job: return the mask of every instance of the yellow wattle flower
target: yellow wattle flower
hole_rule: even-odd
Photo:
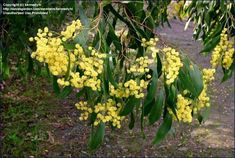
[[[179,52],[176,51],[176,50],[169,47],[168,48],[164,48],[163,51],[164,53],[165,51],[165,58],[162,63],[163,67],[162,66],[162,71],[165,73],[166,77],[166,84],[169,85],[173,83],[177,77],[179,73],[180,68],[183,66],[183,62],[182,64],[180,57],[179,56]]]
[[[211,60],[210,62],[212,66],[212,68],[216,68],[221,62],[222,67],[226,69],[228,69],[230,68],[232,64],[234,59],[233,58],[235,50],[234,47],[234,40],[229,41],[228,35],[226,33],[227,29],[226,28],[222,31],[220,41],[216,47],[214,49],[211,56]]]

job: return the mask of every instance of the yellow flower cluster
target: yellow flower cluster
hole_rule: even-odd
[[[127,70],[127,73],[131,73],[144,74],[145,72],[149,72],[149,68],[148,67],[150,63],[151,65],[151,63],[148,57],[146,55],[145,57],[141,57],[137,58],[133,64],[131,65],[130,69]]]
[[[82,112],[79,118],[81,120],[87,120],[89,116],[89,114],[93,112],[93,111],[89,106],[87,103],[88,102],[83,101],[79,101],[81,102],[75,104],[75,105],[77,109],[82,111]]]
[[[119,82],[118,87],[116,90],[115,87],[111,84],[109,84],[110,91],[110,95],[113,96],[117,97],[118,98],[124,98],[122,97],[128,98],[130,96],[135,96],[135,98],[143,98],[144,96],[144,89],[146,89],[148,85],[148,82],[144,80],[140,80],[140,81],[139,85],[134,79],[133,81],[132,79],[128,81],[123,84],[124,83],[120,83]]]
[[[209,107],[210,105],[210,99],[207,94],[207,87],[204,86],[204,88],[199,96],[195,106],[193,109],[194,113],[196,113],[200,110],[205,107]]]
[[[80,20],[78,20],[74,21],[76,20],[72,21],[72,23],[66,27],[65,31],[61,31],[61,33],[62,37],[63,35],[62,40],[65,41],[71,38],[75,38],[77,34],[77,30],[78,31],[80,30],[82,26]]]
[[[101,81],[97,76],[103,72],[103,60],[106,56],[105,54],[101,54],[91,47],[88,47],[92,54],[88,57],[86,56],[82,47],[78,43],[73,50],[67,50],[64,46],[63,42],[70,38],[74,37],[77,32],[82,27],[80,21],[76,20],[63,31],[61,32],[61,36],[56,37],[52,37],[53,35],[46,26],[44,30],[38,29],[37,37],[28,39],[31,41],[36,41],[37,50],[33,52],[31,56],[41,62],[47,63],[50,71],[53,75],[58,76],[62,76],[57,81],[59,85],[64,86],[72,85],[76,88],[83,88],[84,86],[89,87],[94,91],[101,90]],[[72,72],[77,66],[83,73],[82,75],[78,72]],[[69,75],[65,82],[63,76],[69,71]],[[62,36],[62,41],[61,39]]]
[[[145,47],[152,46],[156,46],[156,42],[160,39],[156,38],[150,38],[150,40],[148,41],[144,38],[143,39],[142,37],[141,46]]]
[[[215,69],[205,69],[205,67],[202,71],[203,75],[203,80],[204,84],[208,84],[210,82],[215,79],[214,76],[214,75],[216,71]]]
[[[157,54],[159,51],[160,50],[156,48],[156,45],[159,40],[158,38],[150,38],[149,42],[148,40],[147,42],[145,38],[143,38],[141,44],[141,46],[146,47],[148,48],[146,49],[152,52],[152,58],[155,59],[156,59]]]
[[[70,84],[70,82],[69,81],[65,81],[65,78],[59,78],[58,80],[57,78],[57,83],[62,86],[69,86]]]
[[[75,46],[74,53],[76,56],[82,57],[84,55],[84,51],[80,44],[76,44]]]
[[[183,62],[182,64],[181,60],[179,56],[179,52],[176,51],[176,50],[169,47],[168,48],[164,48],[163,51],[164,53],[165,51],[165,60],[164,60],[162,65],[163,65],[162,69],[166,76],[166,84],[169,85],[173,83],[177,77],[179,73],[180,68],[183,66]]]
[[[222,65],[225,69],[229,69],[232,64],[234,59],[233,58],[235,50],[234,47],[234,42],[233,40],[229,41],[228,36],[226,33],[227,29],[226,28],[222,31],[221,36],[221,38],[219,43],[214,49],[212,53],[211,59],[210,63],[211,62],[213,68],[216,68],[221,61],[222,59]]]
[[[94,123],[95,126],[99,124],[101,122],[105,123],[107,122],[111,122],[114,127],[120,128],[121,126],[121,120],[125,119],[123,118],[125,117],[119,116],[118,117],[121,106],[121,104],[120,103],[116,103],[114,100],[110,99],[108,99],[106,103],[99,103],[94,107],[94,111],[97,115],[96,120]]]
[[[100,91],[101,89],[101,80],[97,76],[103,72],[103,59],[101,59],[107,56],[105,54],[101,54],[97,52],[93,52],[96,50],[92,49],[93,53],[91,53],[91,57],[87,57],[84,55],[81,56],[81,58],[79,58],[77,63],[80,69],[84,71],[84,74],[82,75],[78,72],[74,73],[72,72],[70,73],[71,79],[70,78],[71,85],[75,87],[76,88],[83,88],[84,86],[89,87],[94,91]],[[82,51],[77,51],[80,52]]]
[[[192,105],[192,100],[190,99],[185,98],[185,97],[180,94],[178,94],[177,97],[176,110],[176,114],[178,118],[179,121],[191,123],[192,121],[192,107],[189,105]],[[168,108],[169,113],[172,115],[174,120],[176,120],[177,119],[171,109]]]
[[[84,75],[82,76],[81,77],[79,72],[73,73],[75,72],[71,72],[70,75],[71,76],[70,80],[71,86],[75,87],[76,88],[83,88],[84,86],[84,82],[85,82],[87,78],[88,77]]]
[[[235,50],[235,48],[233,48],[234,43],[231,42],[233,41],[229,41],[228,44],[228,48],[226,52],[224,54],[222,62],[223,66],[225,69],[229,69],[232,64],[234,59],[233,58]]]
[[[118,116],[119,114],[120,109],[122,105],[120,103],[116,103],[114,100],[110,99],[108,99],[107,102],[103,103],[99,103],[94,106],[94,110],[92,110],[87,103],[88,102],[83,101],[79,101],[81,102],[75,104],[75,105],[77,109],[82,111],[79,118],[81,120],[87,120],[90,114],[93,112],[97,114],[94,124],[96,126],[101,122],[105,123],[107,122],[111,122],[114,127],[120,128],[121,126],[121,120],[125,119],[124,118],[123,116]]]
[[[194,113],[196,113],[200,110],[206,106],[207,107],[211,106],[210,105],[210,99],[207,94],[207,88],[209,83],[213,80],[214,80],[215,69],[204,69],[202,70],[203,74],[203,86],[204,86],[202,91],[198,98],[198,99],[194,108],[193,109]]]
[[[77,62],[77,63],[80,69],[84,71],[84,74],[81,78],[78,74],[74,76],[73,77],[74,84],[78,83],[77,85],[81,85],[79,83],[82,83],[83,80],[84,87],[85,86],[92,88],[92,90],[96,91],[97,89],[98,91],[101,89],[100,82],[101,84],[101,80],[97,76],[103,72],[103,58],[107,57],[105,56],[107,55],[99,53],[94,49],[90,48],[92,52],[90,57],[86,57],[84,54]]]
[[[179,120],[179,121],[188,122],[188,123],[192,122],[192,108],[189,106],[192,104],[192,100],[188,99],[184,97],[180,94],[178,94],[177,97],[177,104],[176,102],[177,108],[177,116]]]
[[[100,91],[101,89],[101,80],[97,76],[103,72],[103,59],[101,59],[107,56],[105,54],[101,54],[97,52],[91,54],[91,57],[87,57],[85,56],[82,48],[78,45],[76,45],[77,49],[74,50],[76,55],[81,56],[76,60],[79,60],[75,63],[79,66],[80,69],[84,71],[83,75],[82,76],[79,72],[73,73],[75,72],[70,72],[70,80],[68,81],[64,81],[64,78],[58,79],[57,83],[58,82],[61,86],[68,86],[70,82],[72,86],[76,88],[83,88],[84,86],[89,87],[94,91]]]
[[[31,54],[31,57],[34,58],[40,62],[42,62],[47,63],[50,71],[53,75],[64,75],[67,71],[68,65],[70,60],[70,67],[73,67],[74,63],[76,59],[74,54],[69,52],[65,51],[64,47],[60,38],[54,37],[50,37],[52,36],[52,32],[51,34],[46,26],[44,29],[44,30],[39,29],[36,37],[34,38],[31,37],[29,40],[32,41],[36,41],[37,50]]]
[[[219,45],[217,45],[214,49],[212,53],[211,60],[210,62],[213,68],[216,68],[221,60],[222,56],[222,52],[221,54],[222,50],[220,47],[220,43]]]

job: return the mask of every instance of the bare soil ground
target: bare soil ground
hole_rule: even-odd
[[[154,137],[158,127],[158,124],[149,127],[146,125],[145,129],[146,137],[144,141],[137,122],[132,131],[125,130],[129,127],[124,127],[118,130],[111,131],[111,129],[107,128],[104,142],[100,149],[95,153],[91,154],[87,152],[87,143],[90,131],[89,127],[85,123],[78,120],[79,113],[75,108],[76,98],[72,95],[64,100],[56,99],[51,89],[51,84],[42,78],[34,78],[29,81],[23,81],[15,79],[11,82],[7,82],[5,91],[2,97],[3,107],[1,111],[2,123],[3,128],[1,138],[3,142],[2,155],[6,156],[25,157],[31,156],[32,157],[85,157],[89,156],[110,157],[123,156],[144,157],[234,157],[234,77],[225,83],[220,84],[222,73],[220,69],[216,79],[210,87],[210,93],[212,102],[211,111],[209,118],[205,123],[201,125],[196,121],[191,124],[181,124],[175,123],[174,127],[166,139],[161,144],[152,146],[151,142]],[[204,57],[199,54],[202,47],[199,42],[195,42],[192,38],[192,26],[189,26],[188,31],[183,31],[185,23],[174,20],[170,20],[172,28],[165,27],[157,29],[157,32],[165,42],[167,44],[172,45],[177,49],[183,50],[193,61],[203,67],[209,67],[209,57]]]

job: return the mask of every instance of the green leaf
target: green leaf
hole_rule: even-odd
[[[142,0],[138,1],[128,3],[126,8],[128,8],[128,11],[132,13],[131,14],[135,17],[137,16],[137,17],[141,18],[142,13],[144,4]]]
[[[71,67],[69,66],[71,66],[70,53],[68,50],[68,54],[67,57],[68,55],[68,60],[67,71],[65,75],[65,80],[69,80],[68,79],[70,75]]]
[[[157,144],[163,140],[166,136],[169,131],[170,131],[172,124],[172,117],[171,115],[167,113],[163,121],[163,122],[159,128],[153,141],[153,144]]]
[[[198,114],[198,120],[201,125],[202,122],[206,122],[204,121],[207,120],[209,116],[210,111],[210,107],[207,107],[204,109],[199,113]]]
[[[30,73],[34,72],[33,71],[33,61],[31,57],[30,53],[28,53],[28,66],[27,71]]]
[[[208,44],[208,40],[209,42],[212,38],[216,37],[221,34],[222,28],[223,30],[223,24],[219,23],[218,23],[213,32],[211,35],[207,36],[203,42],[206,44],[204,45]]]
[[[72,91],[74,89],[70,86],[66,86],[68,87],[64,87],[61,92],[60,91],[59,97],[63,99],[63,98],[67,97]]]
[[[131,112],[130,117],[129,129],[133,129],[135,122],[134,114],[135,113]]]
[[[97,113],[94,113],[94,112],[90,114],[89,125],[91,125],[95,122],[97,117]]]
[[[211,51],[212,51],[213,48],[215,48],[215,46],[219,43],[220,39],[220,35],[217,36],[213,38],[208,42],[207,43],[204,47],[204,49],[199,53],[207,53],[207,54]]]
[[[63,43],[64,48],[67,50],[74,50],[75,48],[75,44],[67,43]]]
[[[76,98],[79,99],[80,99],[81,96],[85,94],[85,89],[83,88],[84,89],[80,89],[79,92],[76,93]]]
[[[233,74],[234,68],[234,60],[233,63],[230,68],[231,69],[227,69],[223,68],[222,67],[224,75],[221,81],[221,83],[222,83],[231,78]]]
[[[156,100],[156,101],[151,110],[148,118],[149,120],[149,124],[151,125],[156,122],[156,121],[160,119],[162,112],[164,101],[164,95],[163,91],[160,91],[160,92]]]
[[[98,148],[101,144],[103,141],[105,133],[105,125],[104,123],[100,123],[97,129],[93,135],[91,135],[89,143],[89,145],[88,145],[90,150],[94,150]]]
[[[133,96],[134,97],[130,97],[126,104],[124,105],[119,114],[121,116],[125,116],[132,112],[134,107],[140,104],[140,100],[136,98]]]
[[[181,86],[184,90],[185,89],[189,90],[192,94],[194,98],[197,98],[200,94],[203,88],[203,85],[202,74],[198,67],[194,64],[190,63],[189,59],[185,58],[183,61],[184,65],[180,70],[179,72],[179,76],[178,76],[180,80]]]
[[[55,76],[53,76],[53,89],[55,94],[58,95],[60,94],[60,88],[57,82],[57,79],[59,79]]]
[[[121,53],[122,47],[120,39],[116,36],[113,26],[110,24],[109,25],[109,32],[107,36],[107,40],[106,38],[107,42],[107,43],[109,46],[112,42],[118,51],[119,50]]]
[[[142,57],[144,54],[144,49],[140,44],[138,47],[138,52],[136,56],[136,58]]]
[[[177,118],[176,109],[177,93],[177,90],[174,85],[166,86],[165,84],[166,97],[166,101],[165,101],[166,103],[172,111]]]
[[[98,49],[99,45],[98,47],[99,42],[98,44],[99,40],[101,40],[100,37],[99,32],[98,31],[95,35],[94,39],[93,37],[92,47],[93,47],[97,49]]]
[[[102,76],[102,81],[103,79],[102,86],[102,90],[105,95],[108,95],[109,89],[109,83],[107,77],[108,73],[107,72],[107,67],[104,71],[104,72]]]
[[[197,118],[199,123],[201,124],[203,120],[202,114],[201,116],[199,113]]]
[[[152,78],[152,79],[148,87],[147,94],[147,95],[144,102],[144,116],[146,116],[150,111],[152,106],[151,105],[153,104],[151,104],[153,100],[155,97],[156,92],[157,90],[158,74],[156,66],[151,70],[153,71]]]
[[[144,114],[142,115],[147,116],[148,115],[152,108],[155,103],[155,98],[154,98],[150,101],[152,102],[145,101],[148,103],[144,104]]]
[[[108,57],[107,59],[106,57],[105,62],[106,70],[105,74],[106,72],[106,77],[107,81],[111,83],[116,89],[118,86],[117,82],[115,82],[112,70],[111,71],[110,62],[111,62]]]
[[[110,48],[107,44],[105,39],[103,38],[101,38],[101,52],[104,53],[108,54],[110,50]]]
[[[79,14],[81,22],[84,27],[80,33],[75,37],[74,41],[84,47],[86,46],[86,42],[87,42],[89,36],[88,35],[89,29],[88,29],[90,25],[90,21],[87,16],[86,16],[83,8],[82,5],[78,5]]]
[[[160,78],[162,74],[162,64],[159,54],[157,54],[157,66],[158,78]]]

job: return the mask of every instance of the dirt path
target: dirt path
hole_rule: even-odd
[[[223,74],[221,68],[216,75],[216,80],[212,84],[210,88],[211,102],[211,112],[209,118],[204,125],[200,126],[201,127],[194,128],[191,134],[192,138],[197,137],[199,141],[207,146],[212,148],[229,149],[234,149],[234,77],[228,81],[220,85],[220,81]],[[192,37],[193,33],[193,28],[191,24],[188,29],[184,32],[184,27],[185,23],[177,20],[171,20],[170,24],[171,24],[172,28],[165,27],[163,28],[159,28],[157,31],[161,36],[163,40],[175,46],[186,53],[192,60],[200,66],[204,68],[209,68],[209,63],[210,57],[204,57],[201,55],[199,53],[202,48],[200,42],[196,42]]]

